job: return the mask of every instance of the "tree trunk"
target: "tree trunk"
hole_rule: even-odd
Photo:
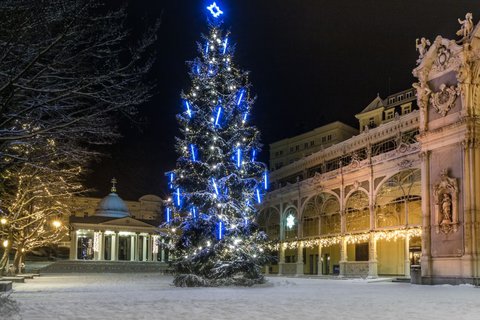
[[[12,233],[10,231],[8,238],[8,244],[5,248],[4,246],[4,252],[1,259],[0,260],[0,275],[6,275],[8,271],[9,257],[10,252],[12,247],[12,243],[13,237]]]
[[[18,274],[22,273],[22,269],[21,266],[23,259],[24,253],[22,252],[23,246],[18,246],[18,248],[17,248],[13,262],[13,265],[15,269],[15,273]]]

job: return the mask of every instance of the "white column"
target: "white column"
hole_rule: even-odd
[[[115,231],[115,234],[112,235],[112,239],[111,244],[112,244],[111,253],[111,260],[114,261],[118,261],[119,240],[119,235],[118,231]]]
[[[318,275],[322,275],[323,266],[322,261],[322,246],[320,243],[318,246],[318,254],[317,269],[317,273]]]
[[[296,275],[304,275],[304,271],[303,254],[303,247],[304,249],[303,242],[301,241],[298,242],[297,252],[297,256],[298,258],[296,264]]]
[[[72,230],[70,233],[70,248],[69,259],[72,260],[77,260],[77,244],[78,240],[77,238],[77,234],[75,230]]]
[[[137,253],[136,247],[136,243],[137,241],[136,236],[132,236],[134,235],[130,236],[131,245],[129,246],[131,247],[130,254],[130,261],[138,261],[136,253]]]
[[[147,236],[143,236],[143,240],[142,257],[142,261],[146,261],[148,260],[147,255]]]
[[[140,249],[139,242],[140,244],[139,239],[139,234],[138,231],[135,235],[135,252],[134,261],[139,261],[139,253]]]
[[[99,244],[99,255],[98,260],[104,260],[105,244],[105,236],[104,231],[100,231]]]
[[[99,261],[100,251],[100,238],[99,233],[98,231],[94,231],[93,243],[94,255],[93,260],[97,261],[98,259]]]
[[[368,277],[371,278],[377,278],[378,276],[378,270],[377,249],[377,244],[376,239],[374,235],[374,233],[370,233],[369,246],[369,255],[368,268],[369,266],[368,273]]]
[[[409,243],[410,241],[410,237],[408,233],[407,233],[405,237],[405,251],[404,255],[405,259],[404,269],[405,277],[410,277],[410,257],[409,253],[410,251],[410,247]]]

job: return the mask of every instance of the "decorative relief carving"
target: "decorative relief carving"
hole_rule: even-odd
[[[434,62],[434,70],[439,71],[444,71],[447,67],[449,60],[450,60],[451,52],[446,46],[442,44],[438,48],[437,52],[437,56]]]
[[[453,106],[459,93],[459,89],[453,86],[447,87],[444,83],[440,87],[440,91],[433,93],[430,98],[431,103],[437,112],[443,116],[446,116]]]
[[[458,188],[457,179],[449,177],[447,169],[441,170],[440,181],[434,185],[433,190],[435,209],[435,225],[436,233],[442,232],[446,234],[453,232],[457,232],[459,223],[458,222]]]
[[[400,161],[398,164],[399,168],[401,169],[405,169],[409,168],[413,166],[413,160],[403,159],[405,160]]]

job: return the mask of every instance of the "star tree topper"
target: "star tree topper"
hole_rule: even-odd
[[[216,2],[214,2],[209,6],[207,8],[213,16],[214,18],[218,18],[219,16],[223,14],[223,10],[222,12],[218,6],[217,6]]]

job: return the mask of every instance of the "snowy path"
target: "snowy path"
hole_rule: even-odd
[[[45,275],[23,284],[16,284],[11,297],[20,304],[23,319],[110,319],[250,319],[367,319],[371,320],[380,319],[433,319],[438,320],[447,319],[480,320],[480,289],[472,286],[418,286],[385,282],[369,283],[363,280],[333,280],[272,277],[268,285],[252,288],[176,288],[171,286],[171,277],[154,274],[78,274],[76,275]]]

